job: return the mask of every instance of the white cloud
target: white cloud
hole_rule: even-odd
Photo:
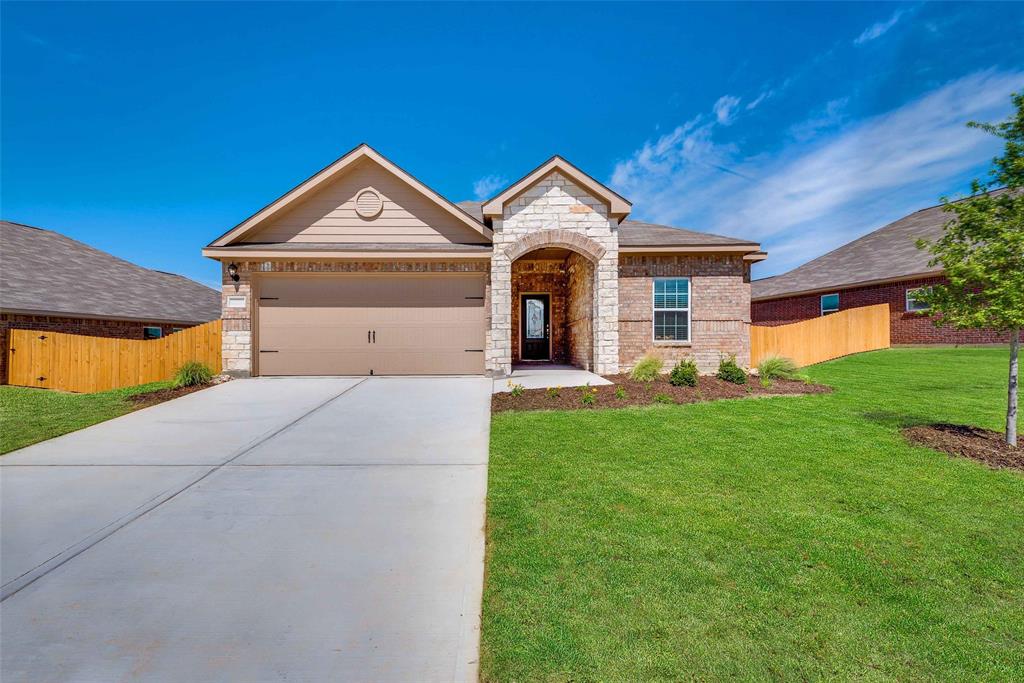
[[[724,95],[715,102],[713,109],[717,122],[723,125],[729,125],[733,120],[736,111],[740,102],[740,98],[729,95]]]
[[[860,45],[875,40],[883,35],[896,25],[906,11],[901,9],[896,11],[888,20],[882,22],[878,22],[865,29],[854,41],[854,45]]]
[[[754,109],[764,102],[766,100],[775,95],[775,89],[769,89],[762,92],[753,100],[745,106],[745,110],[749,111]]]
[[[634,202],[637,218],[760,240],[771,255],[757,276],[785,270],[914,210],[935,203],[938,196],[956,189],[952,184],[988,160],[999,148],[998,139],[964,126],[968,120],[997,120],[1009,113],[1009,94],[1024,85],[1024,72],[984,71],[956,80],[888,112],[809,139],[793,139],[778,153],[752,155],[714,141],[714,123],[701,123],[699,117],[652,142],[648,141],[614,169],[610,184]]]
[[[848,97],[833,99],[809,118],[790,127],[789,132],[791,136],[800,141],[810,140],[821,132],[838,126],[844,120],[844,111],[849,101]]]
[[[483,200],[489,198],[495,193],[509,184],[508,179],[503,176],[492,174],[479,179],[473,183],[473,191],[477,200]]]

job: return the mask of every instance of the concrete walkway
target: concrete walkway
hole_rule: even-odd
[[[478,650],[490,381],[480,378],[259,378],[231,382],[0,457],[3,588],[0,677],[4,681],[362,680],[367,681],[475,681]]]
[[[526,389],[557,387],[566,387],[611,385],[612,382],[594,373],[570,365],[548,364],[515,366],[509,377],[494,380],[492,390],[494,394],[510,391],[509,382],[523,385]]]

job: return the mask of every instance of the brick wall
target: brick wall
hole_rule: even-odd
[[[963,344],[1008,342],[1008,336],[991,330],[958,330],[950,326],[935,327],[929,315],[906,311],[906,290],[941,283],[944,279],[937,276],[889,283],[837,290],[840,295],[840,310],[885,303],[890,305],[890,335],[892,344]],[[814,294],[752,303],[752,322],[758,325],[782,325],[820,316],[820,294]]]
[[[735,355],[740,366],[748,366],[750,357],[750,298],[749,267],[740,256],[718,255],[697,256],[683,255],[666,256],[622,255],[619,259],[619,340],[620,369],[627,371],[646,353],[656,353],[666,361],[666,370],[679,359],[693,358],[702,373],[714,373],[722,356]],[[690,277],[691,338],[689,343],[669,342],[654,342],[653,337],[653,282],[656,277]]]
[[[512,352],[513,362],[519,362],[521,358],[520,350],[522,335],[520,323],[521,313],[521,295],[525,293],[545,293],[550,295],[550,306],[551,361],[564,364],[568,359],[567,301],[568,297],[566,270],[565,262],[561,260],[539,260],[519,259],[512,264]]]
[[[143,327],[160,327],[164,335],[169,334],[176,328],[183,328],[192,326],[187,324],[172,324],[153,322],[140,322],[52,316],[40,316],[2,313],[0,317],[0,384],[7,384],[7,365],[8,329],[22,329],[65,333],[110,338],[143,339]]]
[[[252,325],[254,306],[252,294],[253,276],[262,273],[328,273],[469,272],[489,273],[490,266],[487,260],[476,261],[464,260],[442,261],[316,261],[310,260],[296,261],[282,260],[238,261],[225,260],[222,264],[222,316],[223,320],[222,357],[224,372],[238,376],[249,376],[252,372]],[[231,296],[243,296],[246,304],[240,308],[228,308],[227,303]],[[233,262],[238,266],[238,282],[234,281],[227,272],[227,265]],[[485,291],[485,309],[490,310],[490,285],[488,281]]]

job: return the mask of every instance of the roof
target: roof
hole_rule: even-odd
[[[176,323],[200,323],[220,318],[220,292],[179,275],[143,268],[53,231],[0,220],[0,311]]]
[[[943,233],[946,224],[952,217],[944,211],[941,204],[920,210],[859,238],[783,274],[752,281],[752,299],[757,300],[811,293],[883,281],[904,279],[941,272],[940,268],[929,265],[930,253],[915,246],[918,239],[937,240]],[[1005,190],[997,190],[992,194],[999,194]]]
[[[619,247],[678,247],[697,246],[703,247],[718,246],[750,246],[752,251],[759,246],[754,242],[671,226],[628,220],[619,222]],[[482,202],[472,201],[461,201],[456,204],[472,216],[482,219]]]

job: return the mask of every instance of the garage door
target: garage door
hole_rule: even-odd
[[[467,374],[484,373],[485,310],[484,305],[484,276],[477,274],[328,275],[324,276],[271,276],[260,278],[258,323],[259,375]]]

